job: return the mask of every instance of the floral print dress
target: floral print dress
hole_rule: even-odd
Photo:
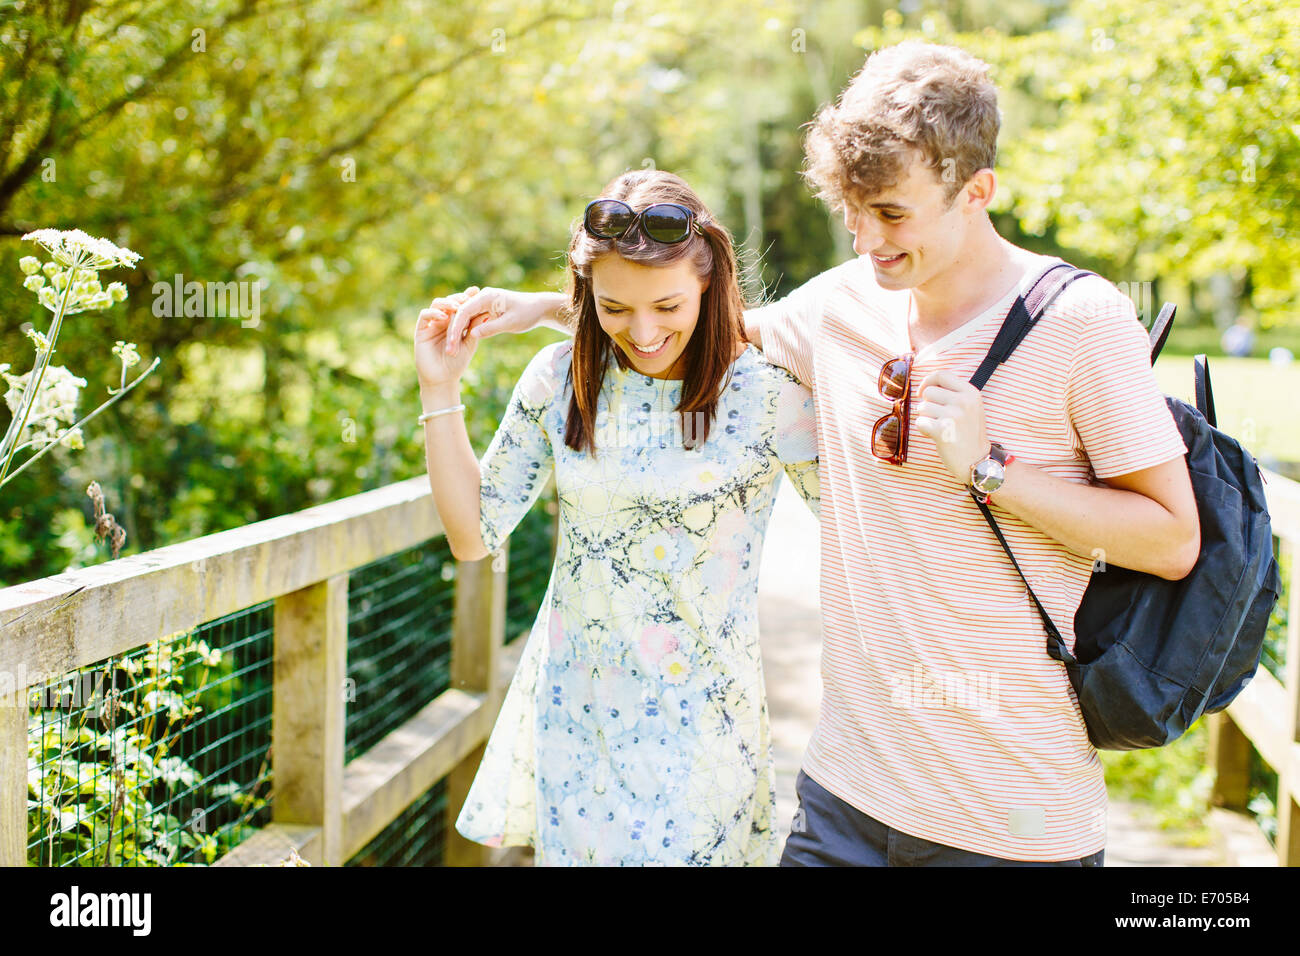
[[[759,646],[757,588],[761,546],[783,470],[815,513],[820,507],[813,395],[788,372],[767,362],[752,344],[734,361],[708,439],[696,451],[682,448],[681,380],[654,379],[611,362],[598,400],[595,457],[569,448],[562,439],[570,397],[571,341],[545,347],[532,359],[514,390],[503,420],[481,461],[481,538],[495,552],[537,499],[554,469],[560,512],[560,534],[548,589],[456,826],[461,835],[487,845],[533,845],[538,865],[775,865],[779,852],[773,822],[775,777]]]

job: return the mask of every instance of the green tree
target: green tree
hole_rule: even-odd
[[[0,250],[19,251],[15,236],[35,226],[83,228],[142,251],[146,266],[127,279],[132,296],[110,328],[94,316],[80,316],[59,342],[60,360],[83,371],[90,393],[116,383],[116,371],[97,359],[106,341],[130,338],[168,370],[142,386],[130,408],[113,408],[77,461],[53,454],[19,477],[0,509],[0,528],[38,546],[2,545],[0,553],[21,559],[2,571],[8,582],[53,572],[84,553],[86,528],[65,511],[92,479],[99,480],[128,534],[128,553],[289,511],[420,472],[422,460],[408,338],[415,311],[432,296],[472,283],[552,285],[576,210],[607,178],[647,160],[682,173],[725,204],[729,170],[707,144],[728,138],[730,105],[717,86],[749,45],[769,43],[762,23],[794,5],[723,0],[704,11],[682,0],[653,8],[610,0],[461,3],[333,0],[304,4],[260,0],[121,2],[15,3],[0,29]],[[261,321],[234,314],[155,314],[175,276],[202,283],[258,282]],[[0,354],[15,355],[29,348],[21,327],[38,316],[28,294],[0,272]],[[509,384],[533,338],[483,359],[482,380]],[[486,430],[505,396],[485,383],[479,419]]]
[[[922,16],[921,36],[966,48],[993,65],[1006,121],[1000,141],[1000,196],[996,209],[1010,211],[1029,234],[1051,232],[1057,243],[1113,263],[1113,274],[1126,280],[1208,283],[1215,274],[1233,274],[1240,293],[1264,325],[1294,320],[1294,295],[1300,251],[1300,211],[1295,190],[1300,154],[1300,85],[1296,81],[1300,50],[1292,6],[1281,1],[1201,2],[1090,0],[1075,3],[1047,29],[1021,35],[954,31],[940,13]],[[858,40],[869,49],[918,34],[896,18],[883,28],[864,31]]]

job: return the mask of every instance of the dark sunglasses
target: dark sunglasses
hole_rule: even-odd
[[[636,213],[626,203],[611,199],[598,199],[588,204],[584,213],[584,228],[595,237],[606,239],[620,239],[639,223],[644,234],[655,241],[667,244],[677,243],[687,239],[693,227],[698,234],[705,234],[691,209],[674,203],[656,203]]]
[[[874,455],[893,464],[900,465],[906,462],[910,414],[910,377],[913,355],[908,354],[888,361],[882,366],[878,381],[878,387],[882,395],[894,402],[891,411],[876,422],[871,435],[871,447]]]

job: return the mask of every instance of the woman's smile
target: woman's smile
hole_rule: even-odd
[[[635,342],[631,343],[633,350],[639,358],[650,359],[656,358],[665,353],[671,341],[676,333],[670,333],[656,343],[648,350],[644,350],[638,346]]]

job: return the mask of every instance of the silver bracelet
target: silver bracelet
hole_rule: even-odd
[[[422,424],[427,420],[434,417],[446,414],[462,411],[467,407],[462,403],[454,406],[427,412],[420,415],[418,419],[418,423]]]

